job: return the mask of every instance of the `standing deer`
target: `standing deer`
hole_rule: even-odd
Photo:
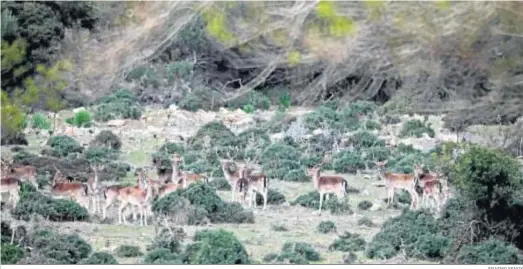
[[[21,181],[14,177],[7,176],[1,178],[0,187],[1,193],[7,193],[8,195],[8,202],[12,202],[13,208],[15,208],[19,199],[20,186],[21,182]]]
[[[411,203],[410,208],[413,209],[418,201],[418,194],[415,189],[417,182],[416,177],[411,174],[406,174],[385,172],[384,168],[388,160],[382,162],[375,162],[378,169],[378,175],[380,179],[384,180],[388,189],[388,193],[387,204],[390,205],[394,199],[396,189],[405,189],[411,196]]]
[[[38,190],[38,186],[36,178],[37,174],[37,170],[36,167],[28,165],[24,166],[14,167],[12,165],[12,161],[8,162],[2,158],[1,163],[1,168],[2,176],[6,176],[18,178],[21,182],[27,182],[27,181],[31,184]]]
[[[435,201],[437,210],[439,210],[440,206],[445,198],[440,196],[444,194],[443,190],[443,186],[439,179],[439,176],[431,173],[425,173],[423,167],[415,163],[414,168],[414,174],[418,181],[419,186],[423,189],[422,197],[421,202],[422,206],[425,206],[431,197]]]
[[[237,196],[238,184],[238,180],[242,177],[240,173],[240,171],[244,169],[245,164],[243,163],[236,163],[236,170],[233,172],[230,171],[230,167],[233,162],[232,160],[222,159],[221,161],[220,159],[221,165],[221,167],[224,174],[225,179],[227,180],[232,189],[231,192],[232,192],[231,201],[232,202],[236,201]]]
[[[140,182],[139,187],[128,187],[121,190],[117,198],[121,203],[119,207],[119,223],[122,224],[122,218],[124,224],[127,224],[126,218],[122,216],[122,211],[129,205],[138,207],[140,211],[140,225],[143,226],[143,225],[147,226],[147,217],[146,212],[149,205],[152,199],[153,195],[153,189],[150,185],[144,171],[139,172],[139,180]]]
[[[205,183],[209,183],[209,179],[206,175],[194,173],[183,171],[180,170],[180,165],[183,161],[183,157],[180,156],[176,154],[173,154],[172,163],[172,170],[173,168],[171,179],[172,177],[172,182],[178,185],[182,185],[184,189],[188,187],[190,184],[201,181]]]
[[[89,208],[89,204],[88,197],[89,193],[88,192],[88,188],[87,184],[82,183],[78,182],[67,182],[66,176],[59,170],[55,167],[54,167],[56,171],[55,175],[53,179],[51,190],[51,194],[56,198],[70,198],[76,201],[87,208]],[[87,206],[85,203],[87,200]]]
[[[87,184],[88,188],[88,192],[90,197],[90,205],[92,205],[92,209],[93,209],[92,213],[95,214],[98,212],[102,213],[102,211],[100,203],[100,193],[101,189],[99,183],[99,175],[98,173],[104,169],[104,165],[98,164],[91,164],[90,166],[93,172],[93,175],[89,177]]]
[[[255,163],[257,161],[251,162],[249,159],[246,164],[241,166],[239,172],[240,176],[248,181],[247,187],[247,191],[249,195],[249,208],[254,204],[254,209],[257,206],[256,201],[256,195],[258,191],[262,194],[264,202],[263,206],[263,210],[267,209],[266,208],[268,196],[268,191],[269,179],[265,174],[261,173],[252,174],[253,169],[248,168],[249,164]]]
[[[340,176],[320,176],[320,167],[314,167],[309,169],[309,174],[312,178],[315,189],[319,192],[320,196],[319,214],[321,214],[323,199],[324,195],[331,193],[333,193],[340,198],[344,198],[346,193],[348,193],[348,185],[346,179]]]

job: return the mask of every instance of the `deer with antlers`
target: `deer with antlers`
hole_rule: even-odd
[[[424,207],[431,197],[436,203],[436,208],[439,210],[441,204],[446,200],[444,194],[443,185],[440,179],[441,175],[430,173],[426,173],[422,165],[416,164],[414,166],[414,174],[418,181],[419,186],[423,189],[421,203]]]
[[[36,178],[37,174],[37,170],[36,167],[28,165],[16,167],[13,167],[12,160],[8,162],[8,161],[2,158],[1,161],[1,171],[3,177],[13,177],[18,179],[22,182],[28,182],[34,186],[38,191],[38,186]]]
[[[399,189],[403,189],[407,191],[411,196],[411,203],[410,208],[413,209],[418,201],[418,194],[415,188],[417,184],[417,179],[414,175],[410,174],[395,173],[385,172],[384,168],[388,161],[388,160],[381,162],[375,162],[378,169],[378,175],[381,180],[384,180],[388,189],[388,193],[387,204],[390,205],[394,199],[395,191]]]
[[[56,171],[52,181],[51,192],[52,196],[56,198],[70,198],[85,206],[85,199],[88,198],[89,193],[87,184],[82,183],[78,182],[68,182],[66,175],[61,172],[56,166],[53,166]],[[89,208],[88,199],[86,208]]]
[[[348,187],[347,180],[340,176],[320,176],[320,166],[316,166],[309,169],[309,174],[312,178],[315,189],[320,193],[320,197],[319,214],[321,214],[323,199],[324,195],[332,193],[336,195],[340,198],[344,198],[346,193],[348,193]]]
[[[268,196],[268,190],[269,180],[267,176],[262,173],[258,173],[254,174],[253,171],[257,168],[251,168],[253,163],[254,165],[257,161],[257,157],[253,162],[249,158],[244,165],[240,166],[241,170],[239,170],[240,177],[247,180],[247,185],[242,181],[237,182],[245,188],[249,196],[249,207],[253,207],[253,204],[255,209],[257,205],[256,200],[256,195],[258,191],[262,194],[264,202],[263,206],[263,210],[267,209],[266,208]],[[242,194],[242,188],[238,191]]]

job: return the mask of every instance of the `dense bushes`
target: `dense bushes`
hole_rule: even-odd
[[[492,239],[480,243],[476,245],[469,245],[462,247],[458,254],[457,261],[461,264],[521,264],[523,261],[523,253],[515,247],[503,241]]]
[[[87,127],[87,128],[91,126],[91,117],[90,113],[87,110],[83,109],[77,112],[76,112],[74,116],[65,120],[67,124],[73,125],[79,128],[83,127]]]
[[[96,109],[94,117],[97,121],[102,121],[104,122],[109,120],[122,118],[125,119],[139,119],[141,116],[141,108],[136,99],[133,93],[125,89],[121,89],[108,96],[104,97],[98,100],[98,106]]]
[[[118,264],[117,260],[110,254],[106,252],[95,252],[89,257],[80,261],[79,264]]]
[[[327,210],[334,214],[353,214],[353,212],[348,204],[344,201],[339,201],[336,196],[332,195],[330,199],[326,201],[324,200],[322,207],[322,210]],[[298,205],[309,208],[315,209],[319,209],[319,194],[316,190],[307,194],[299,196],[296,200],[292,201],[290,205]]]
[[[125,245],[121,245],[115,251],[117,256],[122,257],[135,257],[142,256],[143,254],[138,246]]]
[[[42,263],[42,259],[47,264],[76,264],[87,257],[91,254],[92,248],[85,240],[76,235],[67,235],[59,234],[49,230],[37,230],[31,237],[30,245],[32,248],[31,256],[40,258],[35,260],[28,257],[27,262],[32,263]],[[23,259],[21,263],[26,263]]]
[[[74,138],[64,135],[62,136],[54,136],[48,139],[47,145],[51,147],[51,155],[55,157],[66,157],[72,153],[83,153],[83,148]]]
[[[320,233],[322,233],[324,234],[336,231],[336,226],[334,222],[330,221],[323,221],[319,223],[316,230]]]
[[[404,124],[402,129],[400,133],[400,137],[410,137],[414,136],[420,138],[425,132],[429,137],[434,138],[435,136],[435,132],[431,126],[430,125],[426,125],[422,122],[419,120],[409,120]]]
[[[251,263],[247,253],[244,247],[238,239],[231,233],[221,229],[215,231],[207,230],[199,231],[195,234],[194,239],[195,242],[187,246],[184,256],[184,261],[189,264],[249,264]]]
[[[90,146],[99,147],[103,147],[110,148],[114,150],[120,150],[122,143],[119,137],[109,130],[103,130],[91,141]]]
[[[345,234],[339,236],[339,238],[334,241],[329,247],[329,251],[333,251],[352,252],[362,251],[365,249],[366,243],[364,239],[358,234],[354,234],[347,232],[343,233]]]
[[[304,264],[309,264],[310,261],[320,261],[320,255],[310,244],[302,242],[287,242],[282,246],[282,250],[279,254],[273,253],[266,255],[263,259],[264,262],[273,262],[275,261],[279,263]]]
[[[226,203],[216,194],[216,190],[207,184],[199,183],[192,184],[186,189],[180,189],[160,199],[153,202],[153,212],[159,216],[163,216],[169,218],[177,218],[173,221],[184,223],[191,225],[203,224],[209,221],[216,223],[221,223],[225,222],[232,223],[254,223],[254,218],[252,212],[245,211],[241,205],[237,203]]]
[[[284,203],[286,200],[284,195],[276,190],[272,189],[269,188],[268,191],[267,200],[267,204],[279,205]],[[256,196],[256,204],[258,205],[263,204],[263,196],[259,193],[257,193]]]

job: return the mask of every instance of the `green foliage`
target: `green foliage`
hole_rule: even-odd
[[[157,248],[167,249],[173,253],[177,253],[181,252],[182,243],[183,239],[186,235],[185,231],[181,228],[171,227],[162,228],[160,232],[156,235],[151,245],[147,247],[147,251]]]
[[[109,148],[101,147],[89,147],[84,153],[85,158],[90,162],[93,163],[106,163],[111,162],[118,159],[118,155],[119,155],[118,151]]]
[[[243,106],[242,110],[247,113],[250,114],[252,114],[253,113],[255,109],[253,105],[249,104],[247,104]]]
[[[381,230],[373,238],[366,250],[366,257],[374,259],[389,259],[396,255],[401,249],[405,251],[406,255],[410,257],[420,253],[431,255],[437,252],[443,252],[448,241],[437,239],[439,244],[440,250],[435,250],[436,247],[425,245],[426,236],[436,236],[439,232],[439,228],[437,222],[429,212],[425,211],[415,211],[404,210],[400,216],[387,220],[383,225]],[[427,249],[418,249],[415,247],[423,247]]]
[[[283,245],[282,249],[282,253],[296,253],[302,256],[309,261],[319,261],[320,259],[320,255],[310,244],[302,242],[287,242]]]
[[[53,136],[49,138],[46,144],[51,147],[52,151],[51,150],[51,155],[55,157],[66,157],[72,153],[83,153],[83,148],[74,138],[64,135],[60,136]]]
[[[360,226],[370,227],[374,227],[375,225],[370,218],[366,217],[362,217],[362,218],[358,220],[357,224]]]
[[[319,223],[317,227],[317,231],[320,233],[326,234],[331,232],[335,232],[336,230],[336,226],[334,222],[330,221],[323,221]]]
[[[214,187],[216,190],[229,191],[232,189],[228,181],[224,178],[215,178],[211,183],[210,181],[210,185]]]
[[[81,110],[77,112],[76,112],[74,116],[66,119],[66,123],[73,125],[79,128],[83,127],[87,128],[91,127],[91,117],[90,113],[86,110]]]
[[[12,244],[2,244],[1,247],[1,254],[0,256],[2,265],[3,264],[16,264],[19,260],[23,258],[24,254],[24,253],[23,249],[19,247]]]
[[[267,200],[267,204],[279,205],[284,203],[286,200],[284,195],[278,191],[273,189],[268,188]],[[257,193],[256,196],[256,204],[261,205],[259,204],[263,204],[263,196],[259,193]]]
[[[149,252],[145,255],[143,263],[146,264],[183,264],[181,258],[178,254],[172,253],[169,249],[161,248],[155,248]]]
[[[381,126],[378,122],[370,120],[369,120],[362,122],[363,123],[359,126],[363,129],[366,130],[380,130],[381,128]]]
[[[87,209],[81,206],[74,201],[66,199],[53,199],[50,197],[35,191],[21,192],[20,199],[12,213],[13,217],[16,219],[21,219],[26,221],[30,220],[33,214],[41,215],[43,217],[51,221],[85,221],[89,219],[89,215]]]
[[[2,102],[1,110],[2,120],[1,122],[2,144],[11,144],[10,140],[17,140],[15,138],[18,136],[23,136],[22,130],[24,129],[25,121],[25,116],[23,112],[20,107],[15,104],[14,101],[9,98],[7,93],[3,89],[1,92],[1,104]],[[4,66],[3,62],[1,66]]]
[[[192,62],[184,61],[177,61],[168,64],[167,63],[165,67],[169,83],[171,83],[176,79],[185,79],[189,78],[192,73],[194,68],[194,64]]]
[[[492,239],[480,243],[476,245],[468,245],[463,247],[458,254],[457,261],[461,264],[521,264],[523,261],[521,251],[515,247],[503,241]]]
[[[366,131],[358,131],[357,133],[353,134],[350,138],[350,143],[357,149],[369,148],[378,147],[385,147],[385,145],[384,141],[378,138],[377,136],[370,132]]]
[[[289,108],[290,108],[292,100],[291,101],[291,97],[288,91],[283,91],[280,93],[279,100],[279,105],[278,107],[279,111],[285,111]]]
[[[271,228],[272,231],[283,232],[288,231],[288,228],[287,227],[283,225],[275,224],[276,225],[272,225]]]
[[[117,260],[110,254],[106,252],[94,252],[92,255],[85,259],[81,260],[78,264],[118,264]]]
[[[348,204],[344,201],[339,201],[336,196],[333,195],[328,201],[324,201],[322,206],[322,210],[327,209],[333,214],[353,214],[353,212]],[[295,200],[291,202],[291,205],[298,205],[309,208],[318,209],[319,207],[319,199],[320,197],[318,191],[314,191],[304,195],[301,195]]]
[[[118,150],[121,148],[122,144],[121,139],[110,130],[103,130],[90,142],[91,146],[95,146],[102,147],[110,148],[114,150]]]
[[[334,241],[329,247],[329,251],[339,251],[346,252],[353,251],[355,252],[364,250],[365,248],[366,243],[364,239],[358,234],[352,234],[348,232],[343,233],[345,234],[339,236],[339,238]]]
[[[444,258],[449,249],[451,242],[451,240],[447,237],[440,235],[429,234],[425,234],[420,236],[413,246],[416,251],[418,256],[423,259],[440,259]]]
[[[258,91],[251,91],[247,94],[235,100],[232,104],[228,105],[229,107],[234,109],[238,108],[242,108],[246,113],[251,113],[257,110],[266,110],[270,108],[271,104],[269,97],[262,93]],[[248,107],[249,112],[244,108]]]
[[[434,138],[435,136],[435,132],[431,126],[430,125],[426,125],[422,122],[419,120],[409,120],[404,124],[402,129],[400,133],[400,137],[410,137],[414,136],[420,138],[418,137],[422,137],[423,133],[427,133],[428,137]]]
[[[142,256],[143,254],[138,246],[124,245],[120,245],[115,251],[117,256],[120,257],[135,257]]]
[[[76,264],[87,257],[91,254],[92,248],[86,241],[77,235],[66,235],[60,234],[47,230],[38,230],[33,236],[31,246],[36,253],[44,258],[47,263],[52,264]]]
[[[342,150],[336,154],[333,158],[332,162],[332,166],[337,173],[355,173],[357,170],[361,170],[365,168],[365,162],[357,152],[350,150]]]
[[[358,208],[363,211],[366,210],[370,209],[373,205],[372,202],[368,201],[369,200],[365,200],[358,203]]]
[[[183,109],[188,111],[195,112],[201,109],[204,109],[204,101],[202,97],[196,93],[190,93],[186,94],[182,100],[177,104],[179,108]]]
[[[35,129],[49,130],[51,128],[51,124],[50,122],[44,114],[40,113],[35,113],[32,117],[31,119],[32,125],[31,127]]]
[[[271,178],[275,178],[284,179],[287,173],[292,170],[297,170],[301,168],[300,163],[300,154],[296,148],[280,143],[274,143],[265,149],[262,155],[260,160],[264,171],[267,171],[267,176]],[[294,179],[298,180],[301,178],[296,176],[292,177],[287,176],[287,179]],[[300,176],[305,174],[300,175],[299,172],[295,172]]]
[[[204,230],[196,232],[194,239],[195,242],[187,247],[185,256],[188,264],[249,264],[251,263],[247,253],[244,247],[238,239],[231,233],[221,229],[217,230]]]
[[[126,89],[120,89],[115,92],[109,96],[107,96],[98,100],[99,105],[96,109],[94,117],[97,121],[101,121],[105,122],[114,119],[138,119],[141,117],[142,111],[141,107],[138,103],[133,93]]]

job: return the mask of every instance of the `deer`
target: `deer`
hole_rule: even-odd
[[[411,174],[393,173],[383,171],[385,166],[389,160],[386,160],[382,162],[375,162],[378,169],[378,175],[381,180],[384,180],[388,189],[388,193],[387,204],[390,205],[394,199],[396,189],[403,189],[407,191],[411,196],[411,201],[410,208],[413,209],[418,201],[418,194],[415,189],[417,184],[417,180],[415,176]]]
[[[254,162],[249,159],[245,164],[240,166],[239,172],[241,179],[247,179],[248,183],[246,186],[247,187],[247,191],[249,195],[249,207],[253,207],[253,204],[255,209],[257,205],[256,200],[256,195],[258,191],[262,194],[264,202],[263,206],[263,210],[265,210],[267,205],[268,191],[269,179],[265,174],[261,173],[252,174],[254,169],[248,168],[249,164],[256,163],[257,159]],[[240,193],[243,190],[239,189]]]
[[[315,189],[320,193],[320,197],[319,214],[321,214],[323,199],[324,195],[332,193],[336,195],[340,198],[344,198],[346,193],[348,193],[348,187],[347,180],[340,176],[320,176],[320,169],[319,165],[309,169],[309,174],[312,178]]]
[[[52,180],[51,193],[55,198],[70,198],[75,200],[83,205],[85,201],[85,198],[88,198],[89,193],[87,184],[82,183],[78,182],[67,182],[67,177],[58,169],[54,165],[54,168],[56,171],[55,175]],[[87,202],[87,208],[90,206]]]
[[[8,202],[12,202],[13,208],[15,208],[19,199],[20,186],[21,182],[20,180],[14,177],[8,176],[4,177],[2,177],[1,180],[0,185],[1,193],[7,193],[8,195]]]
[[[100,189],[98,172],[104,170],[104,165],[98,164],[91,164],[90,166],[93,172],[93,173],[89,178],[87,183],[88,189],[88,193],[90,197],[90,204],[92,205],[93,209],[92,213],[95,214],[98,212],[102,212],[101,206],[99,202],[100,197]]]
[[[247,196],[249,193],[249,181],[245,178],[242,177],[237,180],[236,185],[237,185],[236,188],[238,196],[238,202],[244,204]]]
[[[147,226],[147,218],[146,214],[147,208],[152,200],[153,196],[153,189],[150,185],[144,171],[138,172],[139,176],[139,186],[133,187],[129,187],[121,189],[117,198],[121,203],[119,207],[119,223],[122,224],[122,219],[124,224],[127,224],[126,218],[122,216],[122,212],[128,205],[137,206],[140,211],[140,226]]]
[[[188,187],[188,185],[200,181],[205,183],[209,183],[209,177],[203,174],[192,173],[184,171],[181,171],[179,165],[183,162],[184,158],[177,154],[173,154],[172,161],[172,173],[171,178],[172,182],[178,185],[182,185],[184,189]]]
[[[13,167],[12,165],[12,161],[9,162],[2,158],[1,162],[2,168],[1,166],[2,174],[4,175],[17,178],[22,182],[28,182],[34,186],[37,190],[39,189],[36,178],[37,174],[37,170],[36,167],[28,165],[17,167]]]
[[[423,166],[418,164],[414,164],[414,174],[418,181],[419,186],[422,187],[423,191],[422,196],[421,203],[424,207],[431,197],[436,202],[436,208],[439,209],[442,202],[442,197],[440,196],[444,193],[443,190],[443,185],[440,180],[441,176],[436,174],[430,173],[425,173]]]

